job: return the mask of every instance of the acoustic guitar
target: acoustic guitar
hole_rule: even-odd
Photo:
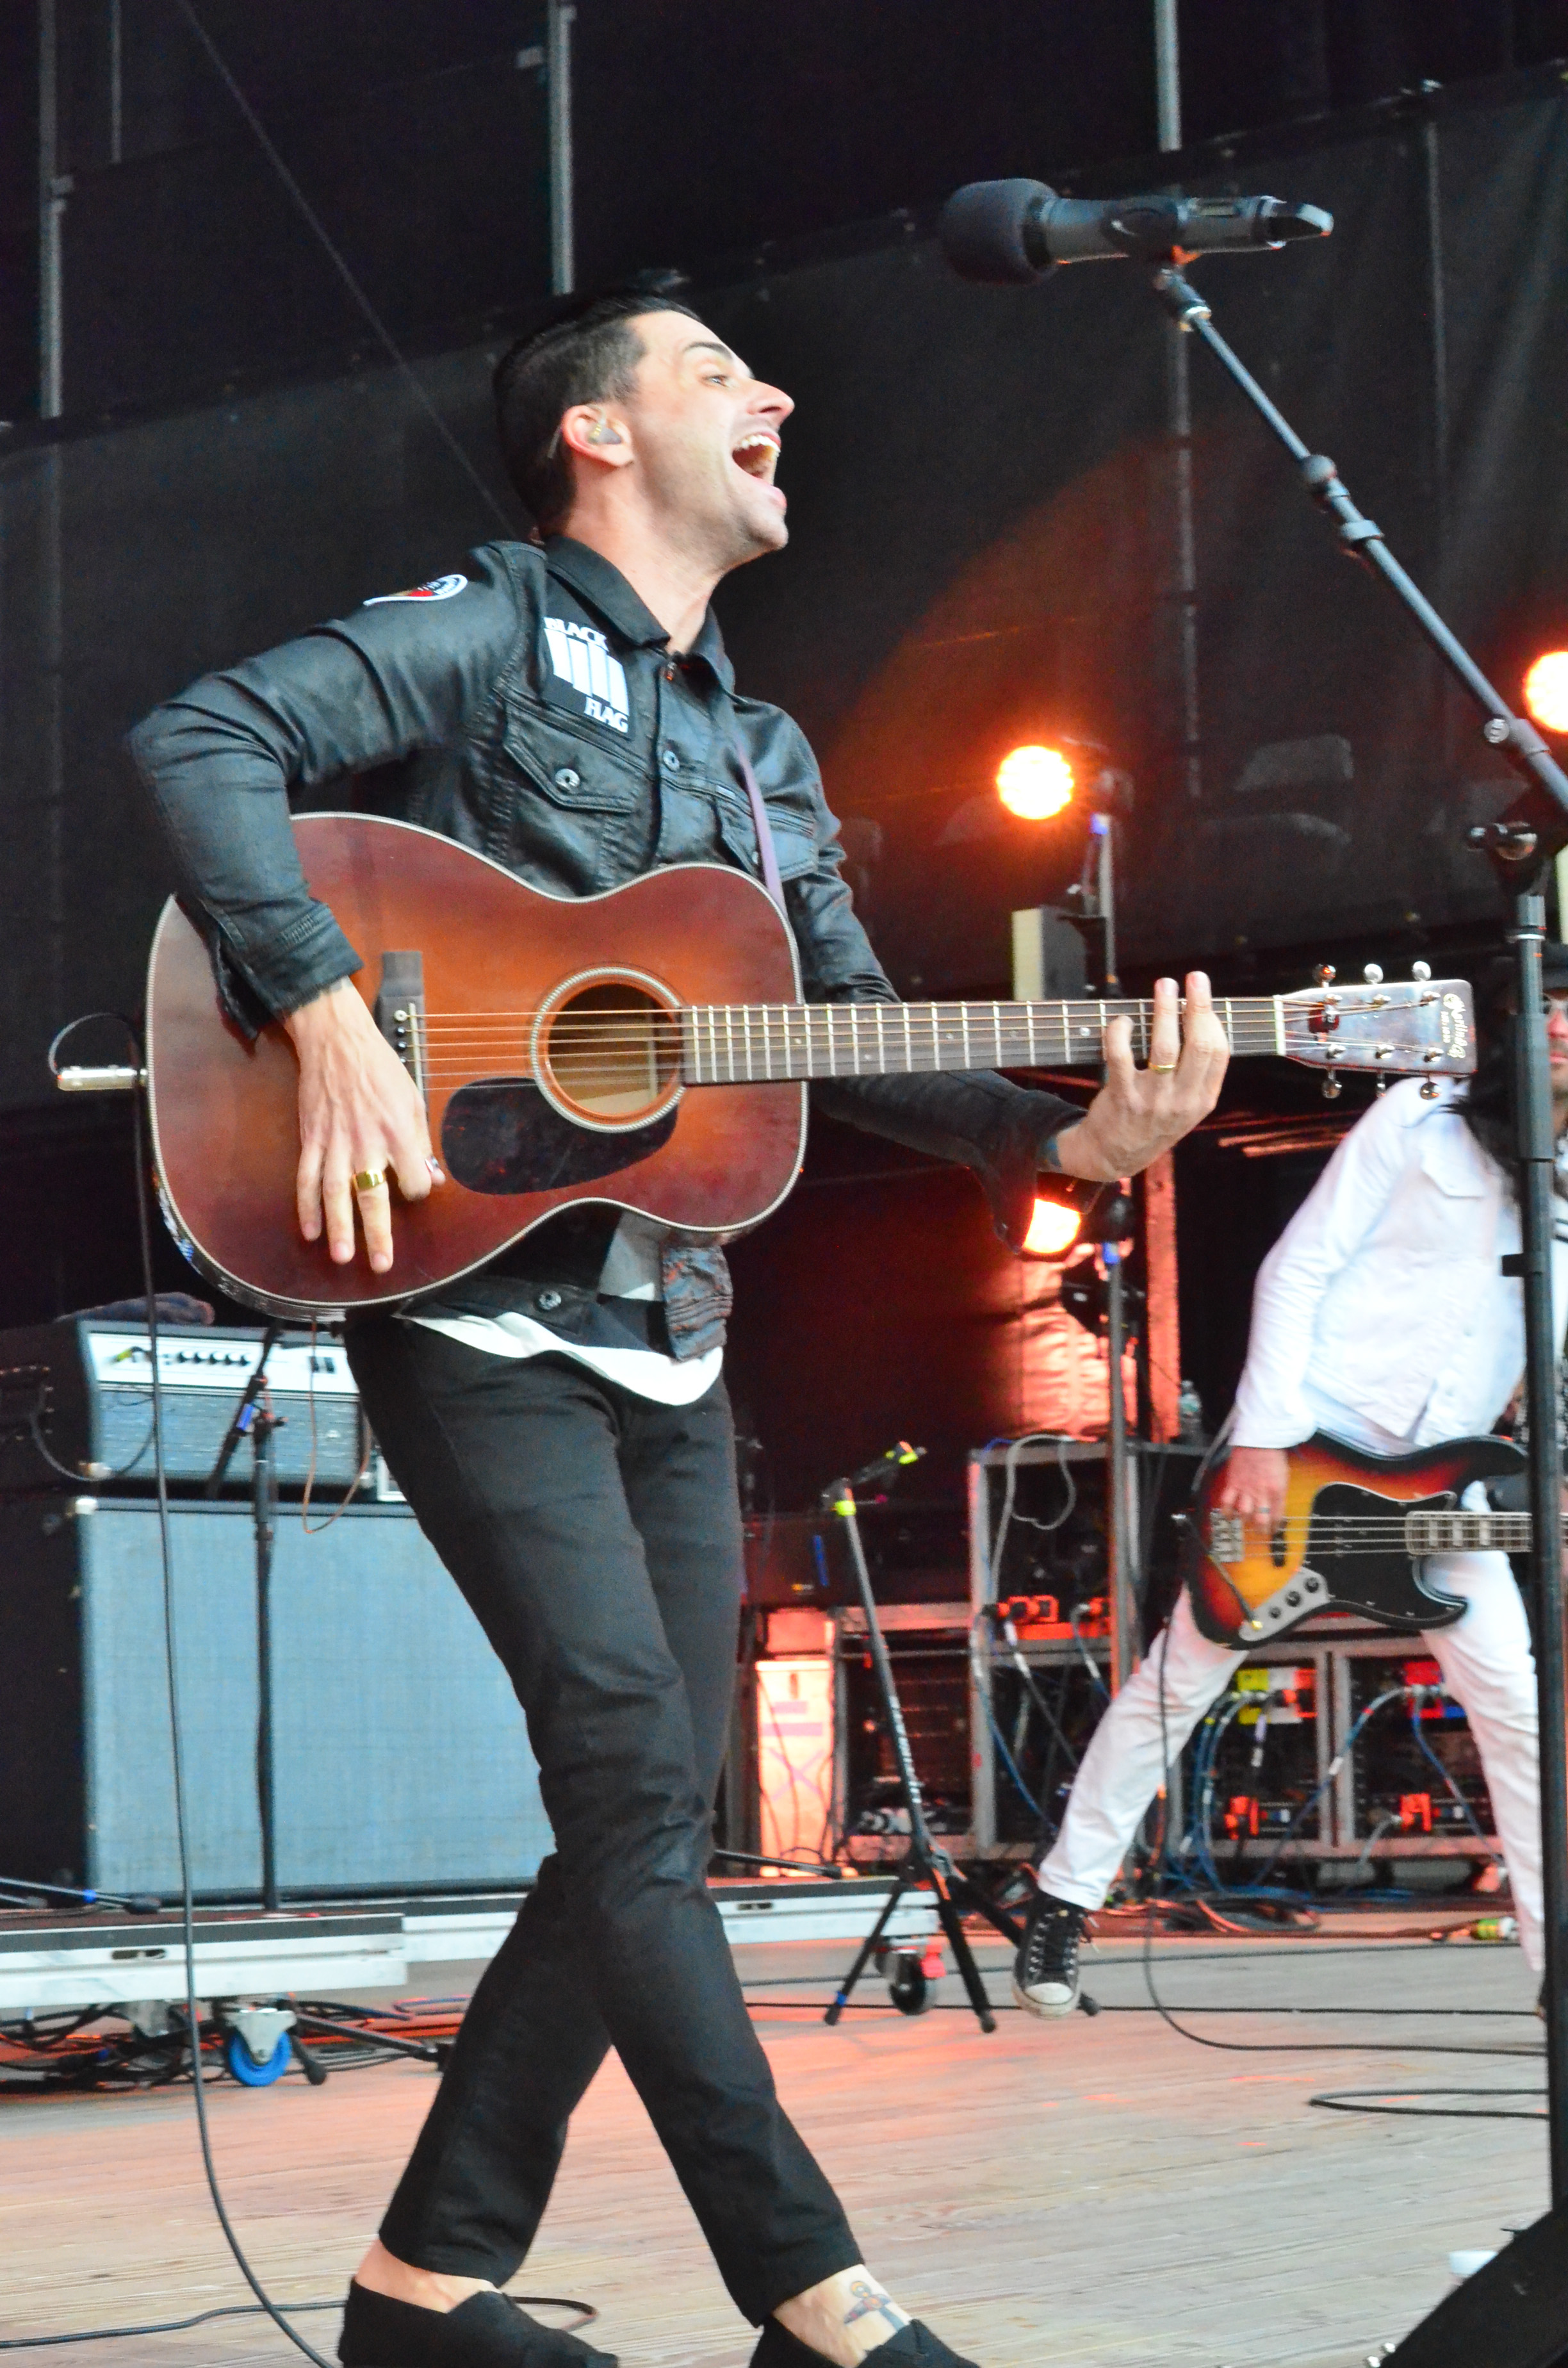
[[[1290,1452],[1284,1519],[1276,1530],[1216,1507],[1223,1463],[1206,1474],[1184,1528],[1187,1576],[1194,1615],[1200,1631],[1215,1643],[1242,1650],[1285,1636],[1305,1620],[1326,1611],[1356,1614],[1386,1628],[1407,1633],[1446,1627],[1461,1616],[1466,1603],[1428,1581],[1423,1566],[1426,1556],[1460,1550],[1528,1551],[1530,1529],[1528,1513],[1462,1509],[1459,1500],[1472,1482],[1521,1473],[1527,1458],[1514,1442],[1496,1437],[1461,1439],[1397,1458],[1380,1457],[1321,1433]]]
[[[167,1223],[190,1261],[232,1296],[269,1314],[294,1318],[402,1304],[451,1285],[569,1203],[604,1201],[715,1241],[752,1226],[782,1201],[801,1169],[811,1079],[915,1072],[1098,1064],[1108,1019],[1130,1014],[1136,1050],[1146,1059],[1153,1007],[1144,1001],[805,1004],[792,937],[767,892],[742,871],[709,864],[667,867],[602,894],[576,899],[550,896],[440,835],[385,819],[325,813],[296,820],[295,836],[310,890],[332,909],[367,965],[355,982],[427,1102],[431,1135],[449,1180],[423,1202],[394,1207],[395,1267],[388,1276],[330,1262],[324,1245],[301,1239],[295,1213],[297,1065],[286,1031],[273,1024],[251,1042],[222,1014],[199,933],[172,900],[156,928],[147,990],[147,1077],[155,1168]],[[1471,995],[1465,983],[1420,980],[1220,1001],[1217,1009],[1236,1054],[1277,1054],[1328,1070],[1468,1076],[1475,1065]]]

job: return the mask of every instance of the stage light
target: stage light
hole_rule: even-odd
[[[1568,734],[1568,650],[1556,650],[1542,655],[1530,666],[1524,681],[1524,700],[1530,716],[1541,728],[1559,734]]]
[[[1065,757],[1055,749],[1033,744],[1015,747],[1002,761],[996,773],[996,788],[1003,805],[1017,817],[1029,821],[1046,821],[1062,812],[1071,801],[1075,784],[1072,768]]]
[[[1030,1224],[1023,1246],[1025,1254],[1040,1257],[1059,1256],[1073,1245],[1080,1232],[1082,1219],[1078,1210],[1056,1201],[1036,1198]]]

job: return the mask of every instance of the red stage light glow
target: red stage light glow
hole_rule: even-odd
[[[996,774],[996,788],[1003,805],[1019,819],[1042,822],[1061,813],[1071,801],[1075,785],[1072,767],[1061,751],[1031,743],[1013,749],[1002,761]]]

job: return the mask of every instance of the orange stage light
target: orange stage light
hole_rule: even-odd
[[[1042,1257],[1058,1256],[1071,1247],[1079,1235],[1081,1221],[1079,1212],[1070,1206],[1046,1199],[1036,1198],[1031,1220],[1023,1247],[1026,1254]]]
[[[1540,727],[1557,734],[1568,734],[1568,650],[1556,650],[1542,655],[1531,665],[1524,679],[1524,696],[1528,713]]]
[[[1526,675],[1526,705],[1543,732],[1568,732],[1568,649],[1547,649]]]
[[[1036,821],[1050,819],[1062,811],[1072,800],[1075,781],[1070,763],[1058,750],[1038,745],[1025,745],[1012,750],[1001,762],[996,774],[996,788],[1004,807],[1022,820]]]

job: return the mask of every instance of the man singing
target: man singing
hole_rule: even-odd
[[[525,2259],[548,2200],[572,2112],[612,2044],[648,2110],[766,2368],[879,2360],[946,2368],[956,2357],[872,2277],[830,2185],[780,2108],[705,1881],[712,1802],[726,1741],[742,1559],[730,1414],[719,1367],[730,1291],[721,1252],[593,1208],[562,1215],[440,1301],[349,1325],[350,1361],[388,1464],[506,1668],[525,1712],[556,1846],[466,2014],[449,2066],[379,2235],[351,2282],[339,2356],[348,2368],[546,2368],[605,2356],[528,2319],[496,2292]],[[728,570],[786,543],[785,496],[772,481],[790,404],[681,305],[643,297],[605,299],[512,349],[495,375],[506,467],[541,540],[489,544],[452,573],[199,683],[138,727],[131,746],[208,937],[225,1008],[245,1027],[280,1019],[299,1057],[298,1223],[338,1261],[395,1270],[396,1204],[444,1189],[420,1097],[351,983],[359,957],[302,882],[289,824],[288,791],[398,761],[410,820],[449,835],[556,895],[590,895],[663,865],[702,860],[778,875],[812,1000],[892,998],[839,875],[840,853],[809,746],[784,713],[737,695],[709,600]],[[1123,1022],[1107,1030],[1107,1083],[1085,1111],[989,1074],[856,1079],[817,1088],[819,1108],[973,1169],[1016,1247],[1040,1166],[1105,1180],[1140,1169],[1213,1106],[1226,1057],[1203,978],[1192,977],[1179,1055],[1175,982],[1160,982],[1149,1071],[1134,1070]]]
[[[1319,1431],[1390,1456],[1492,1429],[1514,1396],[1525,1360],[1521,1285],[1502,1274],[1500,1260],[1520,1245],[1505,1121],[1509,1024],[1500,1013],[1472,1085],[1427,1102],[1413,1078],[1394,1087],[1359,1119],[1263,1264],[1256,1288],[1250,1338],[1217,1505],[1276,1529],[1285,1510],[1288,1450]],[[1013,1978],[1017,2003],[1045,2018],[1068,2014],[1079,1996],[1079,1945],[1086,1914],[1101,1906],[1165,1770],[1245,1657],[1202,1636],[1185,1591],[1168,1625],[1100,1722],[1074,1780],[1059,1837],[1041,1866]],[[1439,1590],[1468,1600],[1461,1618],[1425,1636],[1449,1693],[1464,1707],[1482,1759],[1528,1963],[1539,1975],[1544,1964],[1537,1689],[1526,1612],[1506,1556],[1496,1551],[1430,1556],[1426,1572]],[[1568,1121],[1568,948],[1547,949],[1548,1030],[1560,1172]],[[1559,1338],[1568,1303],[1568,1219],[1559,1213],[1554,1278]]]

